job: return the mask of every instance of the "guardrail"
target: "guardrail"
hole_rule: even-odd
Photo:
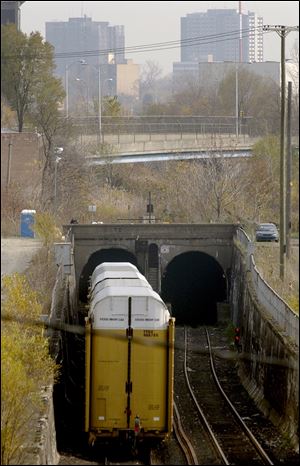
[[[276,321],[283,332],[299,347],[299,317],[290,307],[271,287],[261,276],[255,264],[253,253],[254,246],[247,234],[241,229],[237,229],[236,235],[238,240],[246,247],[247,255],[247,262],[248,270],[251,272],[252,280],[258,299],[267,311]]]

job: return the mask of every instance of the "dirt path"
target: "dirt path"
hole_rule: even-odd
[[[8,275],[16,272],[23,273],[29,265],[33,257],[38,250],[42,246],[42,242],[36,239],[28,238],[1,238],[1,277],[4,275]]]

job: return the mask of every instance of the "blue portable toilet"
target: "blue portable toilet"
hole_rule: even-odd
[[[34,210],[28,210],[24,209],[21,213],[21,221],[20,223],[21,237],[29,237],[34,238],[35,234],[32,228],[34,224],[36,211]]]

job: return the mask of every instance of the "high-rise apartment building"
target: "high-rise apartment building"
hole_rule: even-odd
[[[193,13],[181,18],[181,62],[236,61],[240,61],[241,56],[243,62],[254,61],[263,61],[263,39],[262,30],[256,28],[262,26],[263,19],[251,12],[241,14],[241,26],[239,12],[234,9],[212,9],[205,12]],[[242,32],[240,38],[240,29]]]
[[[248,12],[249,24],[249,30],[250,28],[249,37],[249,62],[263,62],[263,18],[258,16],[252,12]]]
[[[115,64],[120,63],[126,63],[124,52],[125,43],[124,26],[110,26],[108,22],[95,22],[90,18],[85,16],[78,18],[69,18],[68,22],[46,22],[46,40],[52,44],[55,48],[56,74],[63,77],[65,73],[66,66],[68,66],[77,58],[73,56],[79,53],[77,60],[83,60],[87,63],[96,66],[108,64],[112,62],[112,55]]]
[[[46,22],[46,40],[54,46],[55,52],[56,75],[62,78],[66,91],[65,109],[67,114],[71,111],[85,114],[89,116],[93,115],[99,106],[99,100],[106,96],[121,95],[124,91],[133,88],[132,80],[137,81],[136,77],[138,66],[128,62],[125,58],[125,40],[124,25],[111,26],[108,22],[93,21],[90,17],[85,16],[78,18],[71,18],[67,21]],[[122,79],[118,76],[122,72]],[[119,83],[123,84],[119,90]]]

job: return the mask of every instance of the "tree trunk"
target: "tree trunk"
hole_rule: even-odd
[[[23,129],[23,125],[24,121],[23,115],[18,113],[18,129],[19,133],[21,133]]]
[[[42,182],[41,199],[42,204],[46,210],[50,210],[54,205],[54,167],[52,162],[51,157],[47,157],[45,163],[43,170],[42,178]]]

